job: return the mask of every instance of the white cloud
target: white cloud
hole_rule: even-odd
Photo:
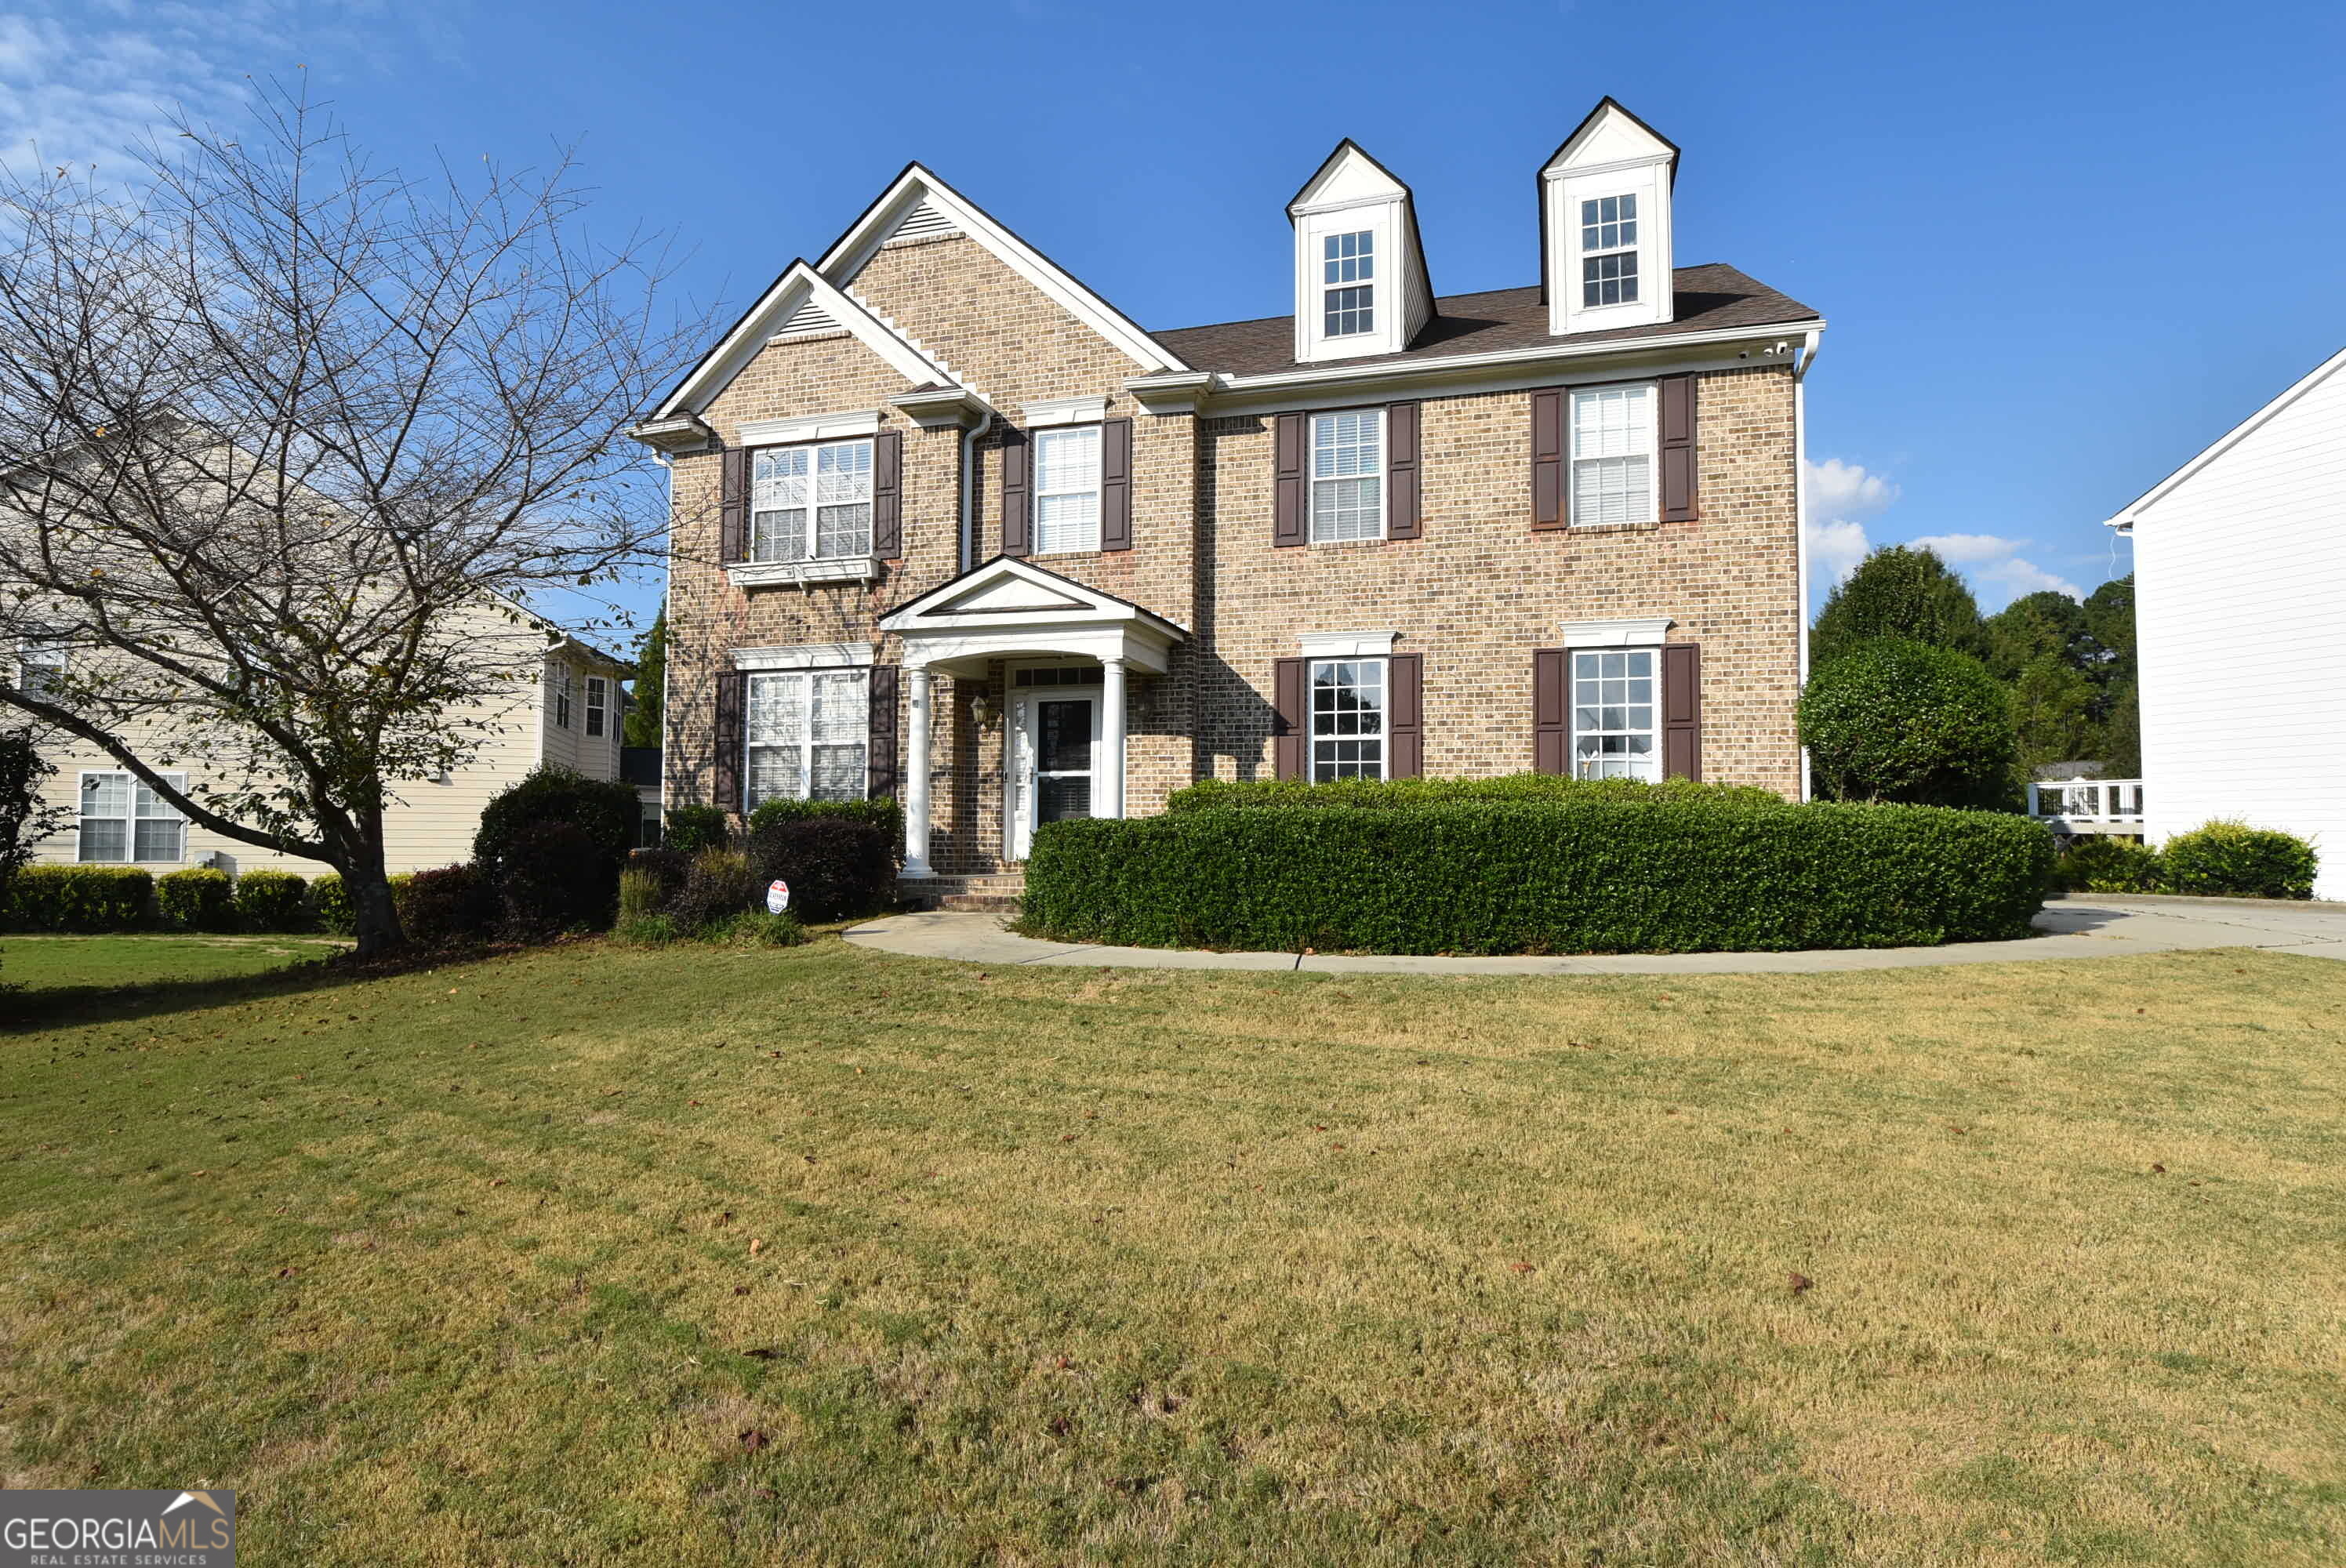
[[[2076,585],[2034,564],[2018,554],[2031,543],[1991,535],[1963,534],[1921,537],[1908,542],[1915,546],[1931,548],[1968,579],[1985,611],[1994,612],[2025,594],[2051,590],[2082,601],[2086,592]]]
[[[1821,464],[1804,462],[1802,474],[1807,504],[1807,529],[1812,587],[1819,592],[1845,580],[1872,548],[1864,522],[1883,512],[1900,497],[1897,484],[1856,464],[1832,458]]]
[[[1863,523],[1842,519],[1821,522],[1811,518],[1807,527],[1812,583],[1837,585],[1845,580],[1870,552],[1871,546]]]

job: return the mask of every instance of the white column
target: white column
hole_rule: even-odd
[[[934,875],[928,862],[931,814],[930,797],[931,673],[925,664],[906,666],[910,689],[904,799],[905,828],[905,857],[901,875],[908,879],[926,879]]]
[[[1122,818],[1125,811],[1126,667],[1121,657],[1102,658],[1103,684],[1100,759],[1095,770],[1096,817]]]

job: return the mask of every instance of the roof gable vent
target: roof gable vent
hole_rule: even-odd
[[[888,243],[946,237],[961,232],[957,224],[924,197],[909,211],[890,234]]]
[[[842,331],[842,325],[811,297],[775,330],[774,336],[798,336]]]

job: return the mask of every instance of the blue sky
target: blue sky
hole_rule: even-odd
[[[973,5],[650,7],[598,4],[97,3],[0,13],[0,146],[105,162],[168,100],[231,114],[247,77],[302,70],[382,160],[414,167],[437,155],[526,163],[556,140],[581,144],[603,221],[669,229],[693,251],[683,280],[700,299],[738,310],[794,255],[819,253],[906,160],[919,158],[1152,329],[1283,312],[1290,276],[1283,201],[1347,134],[1413,184],[1438,292],[1515,286],[1534,280],[1533,170],[1601,94],[1611,92],[1678,143],[1678,260],[1727,260],[1823,311],[1831,322],[1809,392],[1819,560],[1845,565],[1871,543],[1935,539],[1993,606],[2038,586],[2086,590],[2130,565],[2100,521],[2346,341],[2346,8],[2326,5],[1218,5],[1142,8],[1026,0]]]

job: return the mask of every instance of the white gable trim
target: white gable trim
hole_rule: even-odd
[[[1029,430],[1058,425],[1100,423],[1107,417],[1107,398],[1104,396],[1086,396],[1042,401],[1021,405]]]
[[[2106,525],[2131,530],[2140,514],[2289,408],[2331,375],[2346,368],[2346,349],[2341,349],[2112,517]]]
[[[1000,556],[916,598],[881,618],[880,627],[901,637],[906,667],[937,666],[955,674],[979,674],[991,660],[1043,657],[1117,658],[1145,673],[1163,674],[1170,647],[1188,636],[1185,629],[1145,609],[1015,557]]]
[[[947,368],[892,331],[865,308],[802,260],[794,260],[760,300],[684,380],[653,415],[654,420],[704,409],[806,303],[812,302],[838,328],[852,335],[914,386],[932,382],[960,383]]]
[[[909,167],[816,265],[822,275],[842,289],[849,286],[910,213],[924,204],[1148,372],[1188,369],[1127,317],[916,162]]]

